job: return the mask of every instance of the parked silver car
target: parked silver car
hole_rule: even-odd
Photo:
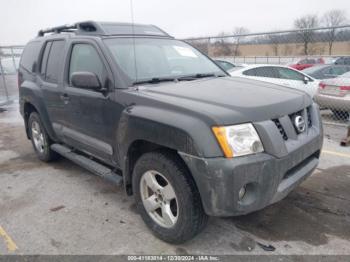
[[[332,79],[327,79],[320,82],[318,92],[313,99],[320,105],[321,108],[327,108],[331,110],[337,117],[344,119],[348,119],[350,110],[350,71],[344,74]]]

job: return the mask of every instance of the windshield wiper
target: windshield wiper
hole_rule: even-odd
[[[153,78],[145,80],[137,81],[133,83],[133,85],[144,84],[153,84],[163,82],[172,81],[176,81],[177,79],[175,78],[165,77],[163,78]]]
[[[177,78],[178,81],[187,80],[192,80],[201,78],[212,77],[222,77],[226,75],[218,75],[214,73],[197,73],[197,74],[182,76]]]
[[[162,77],[164,78],[159,77],[143,80],[137,81],[133,83],[133,85],[144,84],[154,84],[162,82],[167,82],[188,81],[193,80],[201,78],[212,77],[223,77],[226,75],[218,75],[214,73],[196,73],[198,74],[188,75],[182,76],[174,78],[175,77]]]

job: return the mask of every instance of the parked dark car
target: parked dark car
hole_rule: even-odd
[[[114,23],[81,22],[71,26],[63,26],[40,31],[38,37],[28,43],[21,58],[19,72],[20,111],[24,119],[26,134],[31,141],[38,158],[44,161],[52,161],[60,154],[98,175],[124,187],[128,195],[134,195],[137,208],[145,223],[156,236],[171,243],[181,243],[193,237],[203,229],[209,216],[232,216],[246,214],[263,208],[282,199],[310,175],[317,166],[322,144],[322,131],[318,107],[306,93],[276,85],[248,79],[231,77],[203,54],[183,41],[176,40],[155,26]]]
[[[321,79],[319,80],[334,78],[347,72],[350,71],[350,64],[349,66],[345,65],[318,65],[302,70],[302,72],[316,79]]]
[[[345,57],[340,57],[335,59],[333,63],[337,65],[350,65],[350,56],[343,56]]]
[[[215,64],[216,62],[220,67],[226,71],[228,71],[234,68],[235,66],[236,68],[236,65],[230,62],[222,60],[216,60],[218,59],[214,60]]]

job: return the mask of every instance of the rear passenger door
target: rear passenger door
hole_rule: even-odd
[[[66,65],[65,79],[63,96],[67,99],[67,105],[65,108],[65,115],[69,121],[63,129],[63,134],[66,142],[74,147],[91,154],[104,160],[110,160],[113,153],[112,145],[114,140],[112,126],[116,120],[112,118],[116,112],[113,112],[113,103],[114,89],[112,73],[97,44],[91,41],[79,41],[72,42],[68,54]],[[91,90],[74,86],[71,82],[71,78],[72,74],[77,72],[88,72],[93,73],[97,76],[104,91]]]
[[[67,120],[64,113],[65,107],[64,101],[62,99],[63,77],[63,61],[65,49],[65,40],[54,40],[46,42],[44,48],[42,52],[40,64],[40,75],[38,79],[40,87],[41,87],[49,117],[56,134],[60,137],[60,133],[57,133],[57,126],[61,126],[65,124]]]

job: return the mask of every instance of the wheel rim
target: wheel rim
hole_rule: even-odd
[[[39,124],[37,121],[33,121],[32,123],[31,130],[32,137],[35,147],[38,152],[42,153],[44,152],[45,142],[44,136],[41,129]]]
[[[141,178],[140,185],[140,191],[143,204],[146,211],[151,218],[160,226],[168,228],[172,227],[176,224],[179,214],[177,197],[176,196],[174,189],[167,179],[160,173],[156,171],[151,170],[144,173]]]

